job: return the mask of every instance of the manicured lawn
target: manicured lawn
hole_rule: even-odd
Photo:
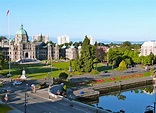
[[[41,64],[40,65],[36,64],[30,64],[32,65],[24,64],[17,64],[11,65],[10,73],[13,75],[12,78],[16,78],[20,75],[22,74],[23,67],[26,71],[26,76],[27,76],[33,79],[39,79],[53,77],[58,77],[59,73],[63,71],[68,71],[69,67],[69,63],[70,65],[69,61],[67,62],[56,62],[52,63],[53,68],[52,69],[50,65],[46,66]],[[0,71],[0,74],[5,75],[7,75],[8,71],[8,69],[4,69]]]
[[[6,113],[10,110],[12,110],[12,108],[8,107],[10,106],[0,104],[0,113]]]
[[[67,69],[68,71],[70,63],[69,61],[67,62],[53,62],[52,65],[53,67],[57,67],[58,69],[62,68],[60,69]]]
[[[100,72],[109,71],[113,70],[112,67],[113,66],[106,66],[106,64],[100,63],[98,63],[97,66],[97,70]]]

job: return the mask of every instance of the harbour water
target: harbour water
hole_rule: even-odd
[[[113,111],[113,112],[117,112],[124,109],[125,113],[144,113],[146,106],[151,105],[153,105],[156,98],[155,91],[154,93],[154,88],[151,84],[151,86],[147,86],[131,89],[130,89],[126,91],[122,91],[114,92],[107,94],[105,94],[99,97],[99,101],[98,102],[93,104],[95,107],[102,107],[103,109],[107,109]]]

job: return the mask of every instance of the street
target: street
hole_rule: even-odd
[[[87,108],[80,106],[74,105],[73,103],[73,106],[70,106],[71,103],[72,105],[72,101],[65,101],[60,98],[55,99],[55,98],[50,99],[48,98],[48,94],[46,90],[47,89],[44,89],[36,93],[27,92],[26,95],[26,102],[27,100],[26,107],[26,113],[63,113],[61,112],[68,113],[95,113],[95,111],[94,110],[90,110]],[[12,107],[17,109],[23,112],[25,112],[25,92],[21,90],[19,90],[8,94],[8,102],[7,104]]]

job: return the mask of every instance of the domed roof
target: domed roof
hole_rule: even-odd
[[[23,29],[23,25],[21,23],[21,27],[16,33],[16,34],[25,35],[27,35],[27,33],[25,29]]]

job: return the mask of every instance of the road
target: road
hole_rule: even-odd
[[[84,106],[84,107],[76,105],[76,104],[74,105],[73,101],[66,101],[61,99],[62,98],[54,99],[56,98],[49,99],[48,96],[48,92],[47,94],[46,90],[42,90],[35,93],[27,92],[26,95],[27,100],[26,109],[26,113],[94,113],[97,111],[95,110],[91,110]],[[7,104],[10,106],[23,112],[25,112],[25,94],[24,90],[18,90],[12,93],[9,93],[8,96],[9,99]],[[73,107],[70,106],[70,102],[73,104]],[[101,113],[103,112],[98,112]]]

